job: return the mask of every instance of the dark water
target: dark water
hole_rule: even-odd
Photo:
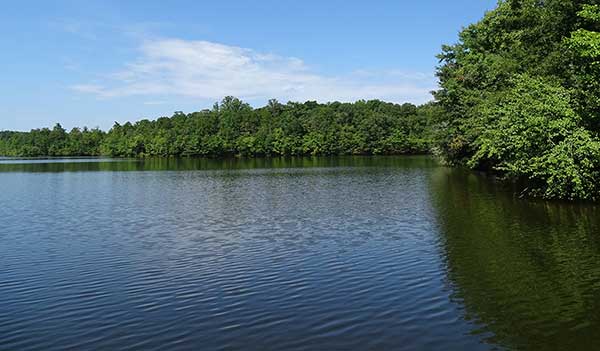
[[[594,206],[524,201],[487,179],[467,172],[440,167],[433,159],[418,157],[361,158],[278,159],[274,160],[52,160],[0,160],[0,350],[479,350],[502,349],[533,350],[591,350],[600,345],[600,209]]]

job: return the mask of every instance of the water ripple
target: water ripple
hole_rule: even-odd
[[[362,160],[359,167],[348,161],[334,167],[320,161],[314,167],[226,168],[202,169],[186,163],[184,169],[160,170],[122,162],[101,165],[60,163],[35,166],[14,162],[0,167],[0,217],[2,221],[0,255],[0,350],[193,350],[384,350],[403,349],[436,350],[484,350],[520,344],[507,331],[505,309],[517,315],[528,316],[519,327],[555,330],[557,323],[582,336],[598,325],[570,313],[574,310],[590,311],[583,306],[598,295],[600,271],[593,254],[577,257],[565,246],[578,247],[578,242],[537,235],[538,244],[557,253],[550,261],[531,244],[507,248],[499,231],[486,240],[462,239],[465,222],[453,230],[452,210],[443,200],[448,199],[470,211],[460,192],[440,200],[432,197],[429,183],[436,168],[426,159],[390,158],[380,162]],[[561,294],[544,294],[553,275],[514,286],[509,292],[494,283],[499,279],[529,279],[529,272],[503,271],[504,262],[493,262],[490,257],[512,258],[527,268],[547,267],[574,284],[557,289]],[[530,296],[537,293],[541,304],[562,312],[566,319],[552,321],[531,315]],[[508,233],[525,229],[522,220],[514,219],[502,228]],[[502,296],[491,309],[478,308],[488,296]],[[485,213],[481,213],[480,228],[485,228]],[[479,257],[476,250],[485,250],[486,256]]]

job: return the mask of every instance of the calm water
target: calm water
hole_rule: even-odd
[[[487,179],[468,172],[441,167],[433,159],[417,157],[358,158],[271,160],[1,160],[0,169],[0,350],[485,350],[496,349],[539,350],[591,350],[600,344],[600,209],[595,206],[523,201]]]

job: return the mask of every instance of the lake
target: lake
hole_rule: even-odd
[[[102,159],[27,160],[0,160],[0,350],[554,350],[590,350],[600,345],[600,207],[593,205],[523,200],[492,179],[464,170],[445,168],[429,157],[340,157],[238,160],[176,159],[120,160]]]

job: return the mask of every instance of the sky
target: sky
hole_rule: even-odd
[[[385,0],[358,1],[348,0],[220,0],[172,0],[168,1],[150,0],[21,0],[1,2],[0,8],[0,130],[28,130],[60,123],[67,129],[86,126],[108,129],[115,123],[171,115],[175,111],[193,112],[208,108],[227,95],[235,96],[255,106],[260,106],[273,97],[282,102],[315,100],[321,102],[378,99],[399,103],[410,102],[417,104],[431,100],[430,91],[436,89],[435,69],[441,45],[454,43],[461,28],[480,19],[486,11],[494,8],[497,0],[421,0],[417,1]]]

